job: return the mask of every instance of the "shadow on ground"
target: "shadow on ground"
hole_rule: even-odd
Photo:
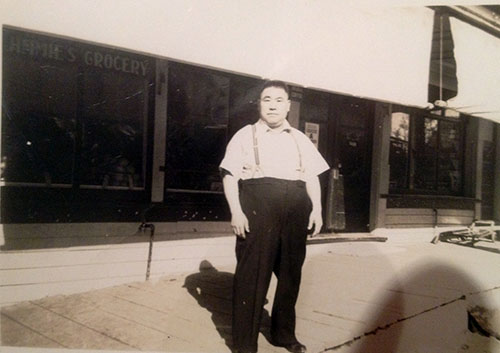
[[[491,335],[478,325],[483,318],[479,317],[473,318],[473,309],[488,307],[478,294],[482,292],[477,282],[466,273],[461,270],[442,263],[428,263],[416,268],[414,272],[403,279],[396,281],[381,302],[380,308],[366,314],[370,318],[367,331],[342,345],[352,347],[349,351],[353,353],[392,352],[399,352],[416,351],[446,347],[457,345],[457,352],[471,352],[480,347],[469,347],[461,335],[468,331],[486,336]],[[427,308],[420,311],[415,310],[417,301],[428,301]],[[388,320],[391,312],[399,314]],[[481,347],[486,352],[492,352],[491,348]],[[326,349],[333,352],[341,346]]]
[[[200,264],[198,273],[192,274],[186,277],[184,285],[190,295],[196,299],[199,305],[209,311],[215,328],[219,334],[224,340],[227,346],[232,350],[232,297],[233,273],[218,271],[208,260],[203,260]],[[261,331],[267,340],[270,341],[270,317],[268,312],[264,308],[261,326]]]

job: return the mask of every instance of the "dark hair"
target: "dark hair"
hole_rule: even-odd
[[[285,82],[277,80],[266,80],[261,87],[259,95],[259,97],[266,88],[273,87],[282,88],[287,94],[290,99],[290,90],[288,86]]]

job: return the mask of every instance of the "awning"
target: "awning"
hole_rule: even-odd
[[[434,19],[430,64],[428,102],[433,103],[437,101],[446,101],[456,96],[458,86],[456,72],[456,62],[454,54],[454,45],[449,16],[436,11]]]
[[[456,109],[461,112],[489,119],[500,123],[500,39],[455,18],[450,18],[451,24],[451,28],[455,45],[455,56],[457,64],[458,95],[448,101],[448,106]]]
[[[290,27],[293,34],[283,52],[284,65],[277,65],[269,75],[278,74],[281,78],[309,86],[347,94],[408,105],[425,107],[427,103],[427,95],[429,71],[429,56],[431,51],[432,33],[434,11],[428,8],[418,7],[401,8],[397,7],[347,8],[318,8],[314,11],[306,5],[300,14],[302,26],[295,25]]]
[[[213,67],[261,77],[280,79],[303,86],[409,105],[426,106],[433,18],[434,10],[421,6],[403,8],[377,5],[342,5],[338,2],[326,0],[308,1],[242,1],[222,0],[206,2],[198,1],[131,1],[109,0],[96,7],[93,2],[83,1],[57,2],[37,2],[21,0],[9,4],[9,25],[78,38]]]
[[[10,3],[0,17],[5,24],[77,38],[226,70],[263,77],[280,79],[300,85],[341,93],[415,106],[425,107],[428,103],[429,65],[434,11],[426,7],[358,6],[350,6],[327,0],[286,2],[220,0],[211,2],[150,0],[141,2],[114,0],[103,2],[98,8],[90,1],[52,2],[35,2],[27,0],[20,0]],[[458,95],[448,101],[448,105],[462,112],[494,120],[500,123],[500,42],[498,38],[459,20],[450,17],[457,67]]]

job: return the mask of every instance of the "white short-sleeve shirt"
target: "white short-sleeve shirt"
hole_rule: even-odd
[[[301,180],[305,181],[320,174],[329,169],[327,163],[307,136],[300,131],[292,127],[286,120],[280,129],[270,129],[265,122],[259,120],[255,125],[255,135],[258,152],[259,168],[256,168],[256,164],[252,129],[252,125],[248,125],[239,130],[233,137],[228,144],[224,158],[219,167],[228,171],[237,179],[248,179],[266,177],[271,177],[289,180]]]

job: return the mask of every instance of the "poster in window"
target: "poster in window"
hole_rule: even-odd
[[[319,124],[307,122],[305,124],[305,133],[309,138],[316,148],[318,148],[319,138]]]

